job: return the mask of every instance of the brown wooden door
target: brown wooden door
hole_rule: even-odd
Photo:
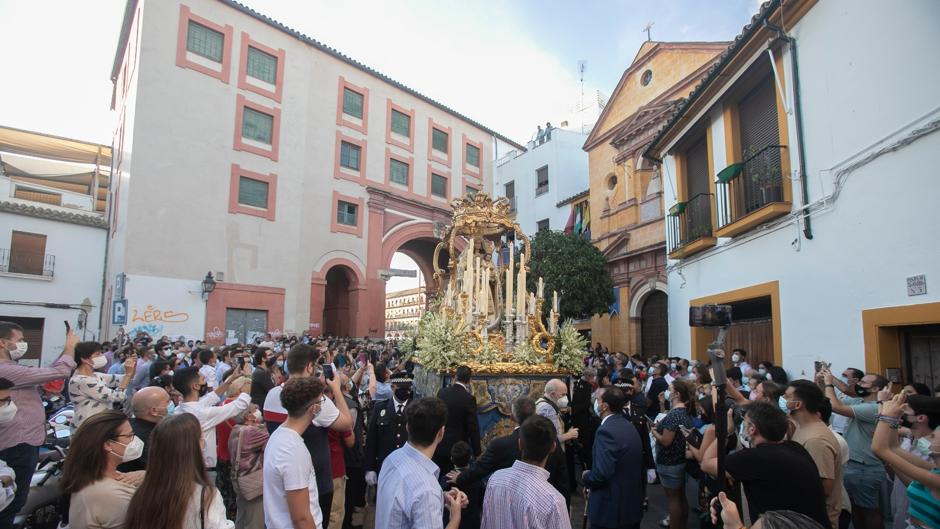
[[[668,298],[666,294],[660,291],[655,291],[650,294],[644,302],[641,312],[641,352],[646,359],[655,354],[661,357],[668,353]]]
[[[725,350],[729,352],[737,348],[747,351],[748,362],[755,370],[761,361],[774,362],[773,347],[773,326],[771,318],[734,322],[727,332]]]
[[[46,235],[29,233],[25,232],[13,231],[11,240],[9,272],[14,273],[42,275],[45,255]]]
[[[920,382],[926,384],[932,391],[940,382],[940,325],[926,325],[903,329],[903,339],[907,357],[905,363],[907,367],[907,375],[904,382]]]

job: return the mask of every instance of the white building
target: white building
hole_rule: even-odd
[[[563,230],[571,212],[571,207],[566,204],[558,205],[563,201],[588,189],[588,163],[587,154],[582,148],[588,134],[561,128],[553,128],[548,138],[542,142],[530,141],[526,151],[513,150],[496,161],[496,182],[493,190],[496,196],[509,198],[510,205],[516,212],[516,221],[527,235],[532,236],[540,229]]]
[[[259,332],[384,336],[385,286],[381,273],[398,250],[415,259],[425,277],[433,277],[432,256],[440,226],[449,221],[451,200],[492,186],[493,160],[512,148],[523,148],[479,123],[297,31],[232,0],[128,0],[112,74],[115,109],[119,118],[115,131],[115,182],[111,189],[113,230],[108,260],[106,300],[115,299],[122,277],[129,311],[128,332],[205,337],[213,344],[242,339]],[[205,295],[201,283],[210,271],[217,284]],[[108,317],[110,335],[117,330],[116,319]]]
[[[419,322],[425,311],[426,303],[425,288],[420,287],[397,291],[387,292],[385,310],[385,340],[395,340],[405,336],[414,336]]]
[[[834,370],[856,367],[901,381],[940,382],[940,254],[936,210],[940,194],[936,168],[940,162],[940,111],[936,90],[940,77],[940,36],[934,27],[940,18],[940,3],[924,0],[905,3],[904,9],[879,1],[832,0],[824,2],[788,1],[784,11],[776,1],[767,3],[656,138],[646,155],[663,159],[668,226],[670,347],[672,353],[701,358],[713,331],[687,327],[689,305],[731,303],[735,320],[727,347],[750,348],[752,366],[760,359],[782,364],[792,377],[812,378],[814,360],[831,361]],[[778,38],[782,27],[792,42]]]
[[[4,127],[0,127],[0,321],[10,321],[22,325],[29,348],[23,362],[34,365],[50,363],[62,352],[65,336],[64,321],[68,321],[81,340],[93,340],[99,337],[108,223],[105,215],[111,148],[101,145]]]

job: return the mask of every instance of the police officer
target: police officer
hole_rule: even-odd
[[[576,451],[584,469],[590,469],[592,464],[591,459],[594,433],[599,423],[598,419],[593,416],[592,409],[593,404],[592,395],[597,388],[596,377],[596,369],[589,367],[584,369],[583,376],[574,382],[570,406],[570,421],[572,427],[578,428],[579,434],[578,438],[579,444]]]
[[[412,400],[413,394],[413,376],[404,371],[396,371],[390,378],[393,394],[391,399],[380,401],[375,403],[369,420],[364,457],[364,466],[366,482],[370,485],[376,485],[383,460],[393,451],[403,446],[408,439],[405,410]]]
[[[620,372],[620,378],[613,385],[623,391],[626,398],[626,402],[622,411],[623,415],[633,424],[639,434],[643,450],[643,463],[639,477],[640,483],[640,489],[644,495],[644,510],[647,504],[646,493],[647,480],[646,475],[646,470],[655,468],[655,466],[649,432],[649,422],[646,413],[648,406],[647,398],[642,391],[636,378],[630,370],[625,369]]]

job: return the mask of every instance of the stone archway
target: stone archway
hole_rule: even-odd
[[[363,296],[365,280],[359,267],[354,262],[344,258],[334,258],[323,264],[318,271],[314,271],[311,281],[311,294],[309,331],[311,335],[334,334],[340,336],[362,336],[366,334],[360,312],[361,300]]]

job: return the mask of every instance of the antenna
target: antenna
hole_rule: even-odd
[[[578,68],[580,79],[580,92],[579,109],[583,108],[584,86],[584,76],[586,69],[587,61],[582,59],[578,61]]]
[[[647,33],[647,41],[651,41],[651,29],[654,24],[654,22],[648,22],[642,31]]]

